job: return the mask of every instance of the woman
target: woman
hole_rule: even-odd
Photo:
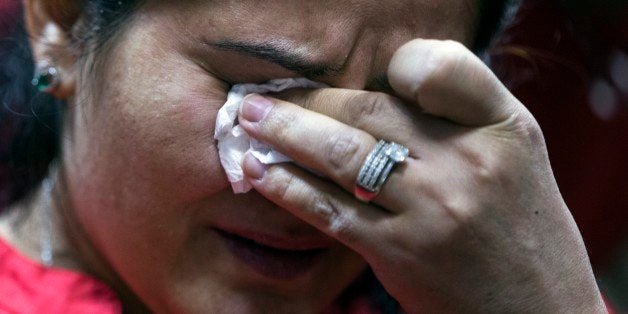
[[[605,312],[582,240],[553,178],[541,132],[532,116],[466,47],[482,48],[503,3],[429,0],[421,1],[209,2],[25,0],[26,19],[37,73],[35,82],[45,92],[65,101],[60,154],[43,184],[6,212],[0,230],[7,247],[56,267],[93,275],[114,289],[126,312],[319,312],[339,308],[339,297],[369,267],[387,292],[408,312]],[[266,167],[248,154],[242,164],[255,192],[234,196],[221,167],[212,134],[216,115],[231,85],[242,82],[260,83],[276,78],[301,76],[325,83],[333,88],[248,96],[239,114],[240,124],[252,137],[267,143],[294,159],[295,163]],[[381,139],[396,142],[408,149],[407,159],[396,162],[387,177],[370,157],[389,158],[374,150]],[[370,165],[377,169],[376,185],[366,184],[359,172]]]

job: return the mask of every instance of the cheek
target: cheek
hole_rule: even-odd
[[[189,65],[177,63],[148,69],[141,69],[116,65],[107,75],[108,79],[93,102],[74,106],[67,130],[73,134],[64,141],[64,155],[71,198],[78,218],[94,242],[110,260],[113,266],[127,279],[148,272],[158,281],[167,279],[164,273],[175,262],[178,255],[184,255],[186,242],[197,228],[196,208],[229,186],[220,164],[213,137],[215,116],[225,100],[228,86]],[[161,79],[145,79],[148,77],[161,77]],[[148,265],[144,261],[154,261]]]
[[[191,228],[195,205],[212,197],[215,193],[228,187],[228,182],[221,167],[213,136],[216,113],[224,102],[229,86],[209,76],[193,64],[174,57],[159,59],[167,62],[133,60],[132,54],[113,58],[118,61],[107,69],[102,77],[106,77],[96,94],[88,92],[77,97],[92,97],[92,102],[75,106],[68,130],[74,133],[64,147],[69,179],[72,185],[72,198],[83,223],[93,231],[117,229],[118,234],[136,237],[140,230],[152,233],[146,226],[168,226],[171,231],[184,236]],[[138,233],[129,234],[132,230]]]
[[[145,180],[144,184],[159,186],[171,191],[178,190],[177,198],[184,197],[188,198],[201,197],[223,188],[226,179],[220,166],[217,151],[213,137],[213,133],[216,115],[226,98],[226,94],[211,86],[198,86],[198,76],[193,76],[188,78],[196,83],[178,82],[174,84],[164,83],[140,93],[126,90],[123,94],[131,96],[110,107],[115,116],[113,120],[108,121],[109,134],[106,145],[117,155],[109,157],[127,161]],[[177,188],[171,185],[177,181]]]

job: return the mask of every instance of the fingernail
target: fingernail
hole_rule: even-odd
[[[243,168],[246,175],[250,178],[255,180],[259,180],[263,178],[268,168],[268,166],[262,163],[250,153],[246,153],[243,163]]]
[[[241,110],[241,117],[251,122],[259,122],[263,120],[267,115],[270,111],[273,105],[271,101],[257,94],[250,94],[244,98]]]

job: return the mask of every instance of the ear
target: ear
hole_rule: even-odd
[[[36,65],[47,64],[56,68],[59,75],[59,84],[50,92],[59,99],[65,99],[73,95],[76,83],[77,73],[77,63],[80,53],[77,49],[80,45],[75,45],[72,40],[72,31],[79,18],[83,5],[81,0],[24,0],[24,13],[31,46]]]

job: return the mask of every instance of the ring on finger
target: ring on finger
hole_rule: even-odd
[[[380,140],[373,150],[367,156],[360,170],[356,181],[356,185],[354,193],[357,198],[368,203],[377,196],[394,168],[396,164],[404,162],[409,155],[409,150],[405,146],[392,142],[384,140]]]

